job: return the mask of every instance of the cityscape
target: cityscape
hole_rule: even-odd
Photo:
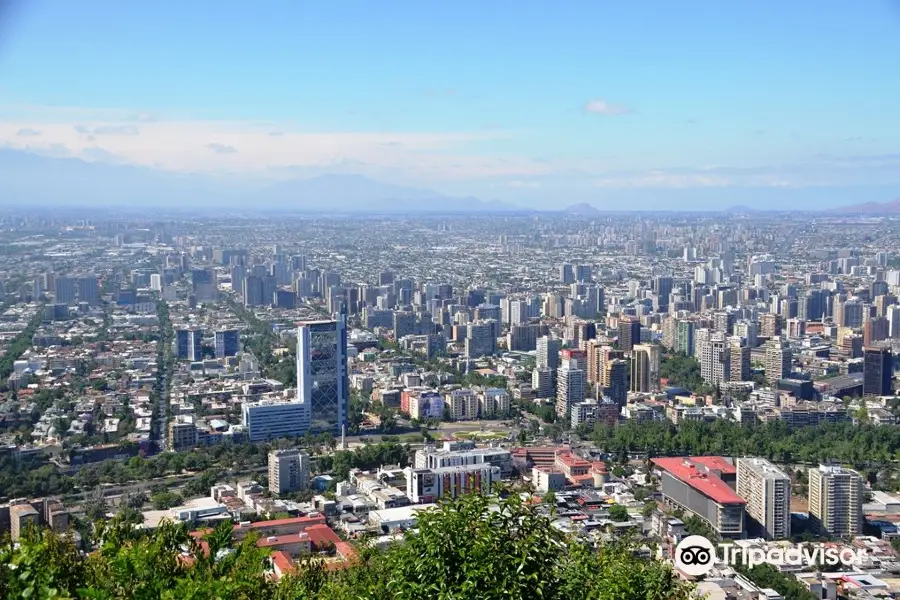
[[[750,2],[364,2],[110,1],[0,2],[0,600],[900,600],[900,77],[900,2]]]
[[[689,534],[761,549],[791,541],[862,548],[857,563],[829,573],[812,564],[759,575],[722,564],[698,586],[726,598],[753,597],[790,578],[818,597],[877,597],[900,581],[900,480],[894,355],[900,340],[898,223],[891,217],[816,214],[800,223],[764,213],[582,214],[562,213],[352,217],[302,216],[208,220],[183,216],[69,218],[19,214],[3,216],[3,445],[0,526],[16,542],[32,524],[70,532],[89,551],[92,519],[123,519],[149,532],[168,521],[202,529],[233,521],[235,543],[253,533],[268,554],[274,579],[294,573],[306,555],[321,556],[330,569],[352,564],[363,542],[383,549],[399,543],[424,511],[471,494],[518,494],[533,498],[552,526],[597,547],[624,535],[655,544],[653,560],[672,562],[675,546]]]

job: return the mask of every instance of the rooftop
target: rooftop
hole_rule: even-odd
[[[670,457],[672,458],[655,458],[651,460],[658,467],[668,472],[673,476],[719,504],[746,504],[746,501],[739,496],[725,483],[716,475],[698,471],[694,459],[686,458]]]
[[[720,456],[698,456],[696,457],[690,457],[690,459],[693,463],[703,465],[709,469],[718,471],[726,475],[732,475],[736,474],[736,467],[724,458]]]

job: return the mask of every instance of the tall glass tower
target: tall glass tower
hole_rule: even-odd
[[[330,432],[338,436],[347,422],[348,402],[347,341],[346,323],[342,315],[335,320],[312,321],[301,324],[298,330],[297,357],[297,375],[298,401],[305,404],[310,433]]]

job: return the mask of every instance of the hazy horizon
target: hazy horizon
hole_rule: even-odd
[[[844,6],[807,1],[722,6],[714,3],[623,5],[458,2],[448,5],[346,3],[341,6],[208,2],[139,4],[97,0],[80,3],[19,3],[3,17],[0,51],[0,148],[8,151],[0,157],[0,204],[56,200],[61,204],[146,202],[211,204],[235,194],[235,202],[281,181],[331,174],[360,175],[386,184],[532,209],[555,209],[586,202],[602,210],[717,210],[740,204],[760,209],[820,209],[900,198],[900,119],[893,102],[900,92],[900,53],[900,7],[889,1]],[[289,191],[269,201],[289,210]],[[90,165],[60,164],[58,158],[81,159]]]

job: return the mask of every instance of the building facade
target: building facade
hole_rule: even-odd
[[[824,534],[836,537],[848,537],[861,535],[863,528],[862,506],[864,494],[863,478],[855,471],[837,466],[820,465],[809,470],[809,518],[814,529]]]
[[[789,539],[791,515],[790,504],[791,490],[790,477],[767,460],[759,458],[738,458],[737,463],[737,494],[747,501],[746,510],[749,528],[754,529],[753,534],[772,540]]]
[[[310,470],[310,459],[309,455],[297,449],[272,450],[268,456],[268,466],[269,490],[275,494],[285,494],[304,489],[308,486]]]
[[[344,317],[334,320],[312,321],[301,324],[298,330],[297,354],[298,402],[305,407],[308,418],[308,430],[314,433],[330,432],[338,436],[346,425],[349,397],[349,387],[347,367],[347,335]]]

